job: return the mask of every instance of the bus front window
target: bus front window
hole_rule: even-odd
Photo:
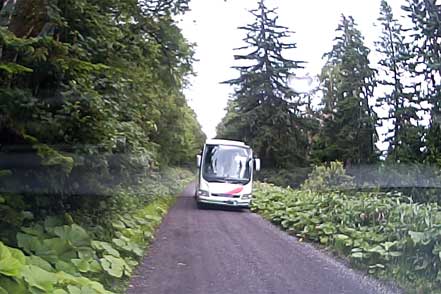
[[[213,145],[208,145],[205,154],[203,162],[203,177],[210,182],[231,182],[242,183],[244,184],[250,181],[251,176],[251,172],[249,163],[251,159],[251,151],[247,148],[231,146]]]

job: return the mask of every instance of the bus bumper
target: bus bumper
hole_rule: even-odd
[[[205,204],[219,205],[222,206],[236,207],[245,208],[249,208],[251,204],[251,199],[246,200],[240,199],[224,199],[226,198],[220,199],[216,199],[213,197],[198,197],[196,200],[197,202]]]

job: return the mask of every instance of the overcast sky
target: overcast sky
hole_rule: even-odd
[[[197,44],[196,51],[196,57],[199,61],[193,65],[197,76],[191,79],[192,86],[185,90],[186,98],[195,111],[205,133],[210,138],[215,136],[215,128],[225,114],[225,108],[232,91],[232,87],[219,83],[237,76],[237,72],[229,67],[235,64],[233,56],[235,53],[233,49],[243,45],[244,31],[236,28],[251,23],[253,19],[248,10],[257,8],[257,0],[190,0],[191,12],[185,14],[180,24],[184,34],[188,40]],[[297,60],[307,61],[305,72],[315,76],[319,73],[324,62],[322,58],[323,54],[331,50],[336,29],[342,13],[348,16],[353,16],[366,40],[366,45],[371,48],[371,62],[376,60],[373,43],[378,37],[380,30],[373,25],[379,15],[380,0],[268,0],[268,7],[278,7],[279,23],[296,32],[293,36],[292,41],[297,43],[298,47],[290,56]],[[404,0],[389,0],[389,4],[392,6],[397,18],[401,13],[400,6],[404,4]]]

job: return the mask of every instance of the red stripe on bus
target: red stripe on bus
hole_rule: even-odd
[[[226,193],[226,194],[233,195],[239,193],[243,190],[243,187],[238,187],[240,188],[237,188],[233,190]]]

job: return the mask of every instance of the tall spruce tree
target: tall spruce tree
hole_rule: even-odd
[[[235,55],[235,59],[239,61],[240,65],[232,67],[239,71],[240,77],[224,82],[236,87],[232,101],[229,105],[228,112],[218,128],[218,137],[243,140],[251,144],[263,160],[263,164],[268,167],[280,167],[301,166],[308,165],[307,150],[308,142],[301,110],[300,110],[302,102],[300,96],[287,86],[287,78],[301,67],[302,62],[285,58],[285,52],[296,48],[296,44],[288,41],[292,34],[286,27],[279,25],[276,10],[267,7],[264,0],[260,0],[257,9],[250,11],[254,17],[254,23],[238,28],[247,32],[244,40],[247,45],[236,50],[247,53]]]
[[[379,41],[376,42],[377,51],[381,57],[379,64],[381,72],[381,79],[377,82],[382,85],[385,93],[376,99],[378,106],[385,106],[389,111],[387,116],[380,119],[381,123],[385,123],[392,126],[387,131],[385,140],[389,145],[387,156],[388,160],[395,162],[418,162],[422,160],[422,151],[423,143],[422,138],[423,132],[423,128],[420,124],[420,119],[419,114],[421,102],[415,94],[416,90],[414,86],[408,83],[413,79],[409,72],[409,64],[412,59],[414,54],[409,50],[410,46],[405,39],[405,31],[400,23],[394,17],[392,9],[386,0],[382,0],[381,5],[379,21],[382,31]]]
[[[373,92],[375,85],[375,70],[371,68],[368,56],[370,51],[364,44],[364,39],[353,18],[342,15],[341,22],[336,30],[337,36],[332,50],[324,55],[326,63],[322,70],[321,79],[323,90],[322,128],[314,144],[313,155],[314,161],[325,162],[338,160],[350,164],[357,164],[370,163],[376,160],[377,156],[375,144],[377,138],[375,128],[376,116],[369,101],[373,96]]]
[[[407,0],[406,4],[402,7],[407,13],[413,24],[412,32],[413,44],[412,48],[416,56],[413,61],[412,72],[423,77],[424,82],[420,83],[422,99],[427,99],[431,106],[430,115],[430,123],[426,135],[426,161],[431,164],[437,164],[441,167],[441,5],[435,0]]]

